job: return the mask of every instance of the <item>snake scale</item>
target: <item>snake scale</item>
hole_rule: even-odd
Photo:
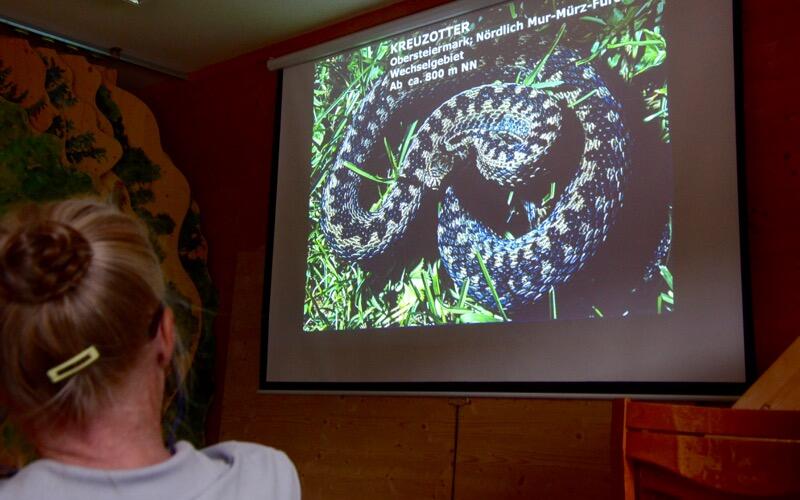
[[[496,307],[497,299],[507,310],[535,302],[552,287],[568,281],[598,250],[607,235],[623,200],[623,187],[630,162],[628,153],[629,135],[623,123],[621,107],[591,64],[578,64],[579,54],[559,47],[547,56],[518,56],[512,62],[498,58],[482,62],[483,84],[460,90],[424,87],[425,92],[439,91],[446,95],[441,104],[427,117],[412,140],[393,187],[377,211],[366,210],[359,202],[360,176],[347,167],[347,163],[363,166],[395,111],[409,103],[422,88],[392,93],[388,74],[377,80],[362,102],[350,124],[322,192],[320,226],[334,255],[349,261],[360,261],[381,254],[405,234],[427,192],[444,190],[438,222],[438,250],[445,269],[460,290],[466,284],[470,295],[488,307]],[[471,150],[484,179],[508,190],[534,182],[545,172],[541,160],[558,138],[564,114],[573,112],[583,132],[583,150],[578,164],[558,166],[575,172],[549,214],[528,232],[512,240],[503,237],[467,212],[446,178]],[[530,72],[543,58],[547,58],[540,70],[539,81],[562,83],[542,91],[515,82],[521,70]],[[478,261],[479,254],[497,294],[496,300]]]

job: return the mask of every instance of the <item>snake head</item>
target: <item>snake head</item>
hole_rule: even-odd
[[[452,170],[456,156],[463,159],[467,152],[451,153],[453,152],[436,152],[431,154],[429,159],[425,167],[421,169],[422,175],[421,181],[430,189],[438,190],[447,174]]]

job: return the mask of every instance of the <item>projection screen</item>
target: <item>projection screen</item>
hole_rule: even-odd
[[[731,1],[624,0],[558,1],[455,2],[270,63],[283,67],[271,255],[267,255],[260,388],[267,390],[292,390],[699,394],[734,395],[744,390],[750,363],[748,317],[743,285],[735,79],[734,14]]]

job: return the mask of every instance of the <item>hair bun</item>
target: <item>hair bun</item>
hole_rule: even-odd
[[[58,299],[78,286],[89,269],[93,254],[90,244],[83,235],[71,227],[58,222],[48,221],[20,228],[7,238],[0,252],[0,292],[8,302],[41,303]]]

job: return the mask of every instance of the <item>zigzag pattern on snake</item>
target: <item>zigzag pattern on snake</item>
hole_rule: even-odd
[[[623,186],[630,161],[627,151],[629,137],[622,120],[621,106],[590,64],[577,64],[580,56],[568,49],[555,49],[541,69],[540,81],[563,82],[547,92],[512,82],[523,68],[533,69],[539,60],[520,55],[512,64],[491,62],[482,64],[485,81],[494,82],[458,91],[435,109],[416,132],[393,188],[377,211],[371,212],[359,205],[360,177],[345,166],[347,162],[362,166],[394,111],[408,102],[423,88],[399,93],[389,91],[389,76],[381,77],[366,96],[351,123],[322,192],[320,226],[332,251],[343,260],[356,261],[379,255],[405,234],[427,192],[445,187],[438,228],[438,247],[444,267],[460,290],[467,282],[469,294],[489,307],[497,305],[475,255],[481,255],[503,308],[513,308],[535,302],[553,286],[564,283],[592,257],[605,239],[623,200]],[[458,158],[464,159],[471,148],[482,176],[501,187],[511,188],[532,182],[543,172],[540,160],[558,138],[564,112],[574,113],[584,134],[583,151],[578,165],[563,165],[576,172],[547,217],[525,234],[509,241],[467,213],[446,180]]]

